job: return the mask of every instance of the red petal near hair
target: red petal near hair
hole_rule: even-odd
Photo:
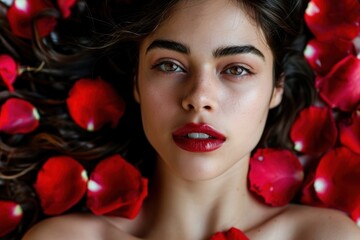
[[[143,178],[138,170],[119,155],[114,155],[101,161],[92,172],[88,186],[87,201],[87,205],[95,215],[103,215],[103,214],[123,217],[131,219],[135,218],[140,210],[143,201],[147,194],[147,179]]]
[[[14,59],[10,56],[5,54],[1,54],[3,55],[0,55],[0,79],[3,81],[10,91],[14,91],[14,89],[12,85],[15,81],[17,76],[18,76],[17,71],[17,64]]]
[[[47,160],[38,173],[36,182],[34,186],[39,198],[44,213],[48,215],[54,215],[61,214],[76,204],[85,194],[87,187],[87,180],[88,180],[86,172],[81,164],[72,158],[65,156],[55,156],[57,157],[52,157]]]
[[[90,131],[97,130],[106,124],[110,123],[112,128],[116,127],[125,110],[125,105],[122,99],[111,85],[99,78],[97,79],[81,79],[75,83],[69,94],[69,98],[67,100],[67,104],[70,114],[76,123],[81,127]]]
[[[223,232],[218,232],[213,235],[210,239],[211,240],[247,240],[249,239],[243,232],[236,228],[233,227],[228,230],[229,231]]]
[[[341,144],[347,147],[357,154],[360,154],[360,111],[356,111],[358,112],[354,112],[350,121],[343,121],[339,123],[340,133],[340,140]]]
[[[317,155],[322,153],[326,151],[330,148],[334,146],[337,136],[337,130],[334,118],[330,109],[325,107],[324,108],[320,107],[312,106],[302,110],[293,124],[290,133],[290,137],[294,144],[295,150],[304,153],[311,155]]]
[[[351,40],[355,38],[360,32],[360,4],[358,0],[311,0],[308,4],[305,14],[305,20],[311,32],[315,35],[317,39],[321,40],[325,40],[334,38],[341,38]]]
[[[71,14],[71,9],[77,1],[78,0],[57,0],[58,5],[63,16],[65,18],[69,17]]]
[[[304,174],[302,167],[297,157],[288,150],[267,149],[258,149],[250,160],[249,180],[250,186],[250,190],[256,194],[268,204],[272,206],[282,206],[288,204],[292,199],[302,183]]]
[[[346,148],[342,147],[333,150],[324,155],[320,162],[316,171],[314,186],[317,195],[322,202],[327,206],[343,210],[350,213],[358,207],[360,206],[360,183],[360,155],[354,153]]]
[[[54,8],[50,1],[42,0],[14,0],[7,12],[7,16],[9,23],[11,29],[14,34],[20,37],[31,39],[33,34],[32,33],[32,21],[42,13],[46,10],[54,9]],[[54,28],[56,24],[56,18],[49,16],[44,16],[36,19],[36,27],[38,32],[41,37],[48,35]]]
[[[16,228],[20,223],[22,219],[23,215],[22,209],[20,205],[14,202],[10,201],[4,201],[0,200],[0,217],[1,221],[0,226],[0,237],[4,236],[9,233],[16,229]]]
[[[334,38],[327,41],[320,41],[316,39],[313,39],[308,42],[306,47],[304,51],[304,55],[310,65],[315,72],[319,75],[326,75],[331,69],[334,65],[345,57],[350,54],[355,54],[355,49],[352,41],[350,41],[338,38]]]
[[[343,111],[348,112],[353,112],[360,103],[360,63],[360,59],[352,55],[349,55],[335,65],[329,73],[324,77],[316,77],[316,83],[317,87],[322,98],[331,108],[337,108]]]
[[[0,132],[5,132],[9,134],[23,134],[28,133],[34,130],[38,127],[39,123],[39,116],[38,112],[34,106],[28,102],[24,100],[15,98],[10,98],[1,106],[0,115]]]

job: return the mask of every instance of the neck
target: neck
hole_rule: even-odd
[[[249,229],[254,221],[249,218],[249,210],[255,211],[262,206],[254,200],[248,191],[247,185],[248,159],[242,159],[224,173],[210,180],[194,181],[185,180],[171,173],[168,168],[161,163],[163,162],[158,160],[157,173],[150,190],[150,195],[146,205],[147,211],[152,212],[148,215],[151,216],[150,225],[146,229],[151,229],[149,233],[149,238],[158,239],[208,239],[214,232],[226,230],[233,226],[243,230]]]

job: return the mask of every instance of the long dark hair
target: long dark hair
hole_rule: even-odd
[[[153,171],[155,153],[143,133],[139,108],[133,97],[132,92],[138,59],[138,47],[141,41],[158,27],[171,13],[172,8],[179,0],[139,0],[127,1],[123,0],[91,1],[78,1],[70,19],[60,19],[52,35],[42,38],[35,34],[31,40],[20,39],[11,32],[5,14],[8,7],[0,4],[0,54],[5,53],[12,55],[21,65],[34,66],[45,66],[38,72],[29,71],[19,76],[15,84],[16,92],[10,92],[0,85],[0,103],[13,96],[25,99],[35,104],[41,115],[41,123],[38,129],[32,133],[12,135],[0,133],[0,199],[9,199],[21,203],[26,217],[22,225],[11,237],[21,233],[38,220],[43,218],[37,197],[32,187],[38,170],[46,159],[55,155],[68,155],[78,160],[90,171],[100,159],[114,153],[119,153],[139,168],[144,175],[150,177]],[[280,79],[284,77],[284,95],[281,104],[270,112],[263,136],[259,144],[260,147],[293,148],[288,136],[291,125],[298,111],[312,102],[314,97],[313,80],[312,72],[302,56],[305,39],[302,33],[302,18],[306,3],[299,0],[261,0],[257,1],[239,0],[239,4],[247,10],[249,14],[262,29],[274,56],[274,85],[281,84]],[[88,132],[77,126],[72,120],[66,108],[65,101],[72,86],[80,77],[96,77],[100,76],[114,86],[126,101],[126,111],[117,128],[113,129],[107,126],[96,132]],[[42,13],[59,18],[59,12],[56,11],[49,11]],[[78,211],[83,209],[83,202],[73,209]]]

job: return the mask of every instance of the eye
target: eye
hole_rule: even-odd
[[[223,71],[223,73],[231,75],[240,76],[241,76],[251,73],[248,69],[242,66],[241,66],[235,65],[237,66],[233,66],[228,68]]]
[[[165,62],[161,62],[155,65],[153,68],[159,69],[160,71],[167,72],[184,72],[184,69],[182,68],[177,64],[173,62],[169,61],[163,61]]]

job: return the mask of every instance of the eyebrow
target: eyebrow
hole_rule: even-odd
[[[222,47],[217,49],[213,52],[213,56],[217,58],[220,57],[232,55],[241,54],[246,54],[250,53],[258,56],[265,60],[265,56],[264,55],[260,50],[255,47],[251,45],[243,45],[241,46],[236,46]]]
[[[149,46],[146,51],[146,53],[153,49],[157,48],[161,48],[171,50],[185,54],[190,54],[190,48],[185,45],[174,41],[168,40],[154,40]]]
[[[221,47],[213,51],[213,56],[216,58],[232,55],[241,54],[247,54],[249,53],[258,56],[264,60],[265,60],[265,56],[264,55],[260,50],[255,47],[251,45],[237,45],[233,46]],[[171,50],[181,53],[186,54],[190,54],[190,48],[184,44],[175,41],[158,39],[159,40],[154,40],[149,46],[146,51],[146,53],[153,49],[159,48]]]

